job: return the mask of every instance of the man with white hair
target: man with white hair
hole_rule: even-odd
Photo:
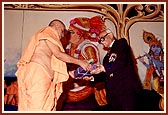
[[[116,39],[111,30],[107,29],[104,30],[99,33],[99,38],[98,42],[104,46],[105,48],[109,49],[108,53],[105,56],[103,60],[103,65],[97,65],[97,69],[96,69],[90,72],[92,73],[94,78],[94,82],[105,81],[106,83],[106,90],[107,94],[106,97],[108,105],[108,110],[121,111],[131,111],[136,110],[137,105],[138,105],[136,97],[139,92],[140,92],[142,88],[141,83],[136,72],[133,59],[131,52],[131,50],[125,38],[117,39]]]

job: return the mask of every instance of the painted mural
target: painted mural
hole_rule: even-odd
[[[22,53],[18,52],[20,50],[15,49],[15,47],[7,49],[6,50],[6,51],[4,55],[4,77],[16,77],[15,74],[15,73],[17,69],[16,64],[21,54]]]
[[[56,4],[51,5],[43,4],[37,4],[33,5],[29,4],[22,5],[18,4],[10,4],[6,5],[5,14],[5,22],[4,29],[6,30],[4,36],[4,54],[3,58],[4,70],[4,78],[11,77],[16,79],[15,73],[17,69],[16,64],[20,57],[25,45],[28,41],[32,34],[40,28],[47,24],[50,20],[56,17],[60,16],[61,20],[64,20],[67,28],[71,19],[81,17],[85,17],[90,18],[98,14],[104,20],[107,27],[114,31],[115,37],[119,38],[123,37],[127,39],[128,42],[132,48],[135,56],[138,68],[139,75],[141,79],[144,89],[150,90],[154,90],[159,93],[162,97],[159,104],[161,110],[164,110],[164,94],[165,80],[164,69],[165,58],[164,54],[165,50],[164,37],[164,10],[163,4],[149,4],[145,5],[139,4],[136,5],[132,4],[113,4],[109,5],[105,4],[96,6],[91,4],[89,6],[91,13],[86,11],[81,11],[79,9],[81,7],[89,7],[84,5],[60,5]],[[88,92],[88,91],[93,91],[84,87],[86,86],[82,86],[75,89],[72,89],[69,95],[73,97],[69,100],[75,100],[75,95],[80,95]],[[98,45],[98,48],[100,52],[100,64],[106,52],[102,50],[102,46]],[[15,28],[9,28],[9,26],[12,22],[12,27],[18,27],[15,33]],[[9,21],[9,20],[12,15],[14,19],[13,22]],[[21,24],[18,26],[15,20],[19,20]],[[67,8],[63,11],[57,10],[61,8]],[[45,7],[46,8],[51,8],[51,11],[46,11]],[[36,11],[29,11],[29,9],[36,9]],[[47,13],[48,17],[42,18]],[[15,11],[9,8],[16,8]],[[72,102],[70,109],[72,109],[73,104]],[[9,30],[11,34],[7,34]],[[72,10],[70,12],[68,8]],[[22,11],[21,9],[27,9]],[[158,32],[159,36],[156,34]]]

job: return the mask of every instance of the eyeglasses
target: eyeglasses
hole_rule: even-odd
[[[108,33],[103,36],[99,38],[101,39],[97,41],[99,42],[97,43],[101,44],[101,42],[105,41],[106,36],[110,33]]]

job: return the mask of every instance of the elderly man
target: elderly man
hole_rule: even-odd
[[[66,81],[69,77],[67,71],[66,63],[64,62],[73,63],[82,66],[85,70],[89,69],[89,65],[86,60],[79,60],[70,56],[65,53],[61,43],[60,40],[64,35],[65,29],[65,25],[60,20],[56,19],[52,21],[51,21],[48,26],[42,29],[38,32],[32,37],[21,58],[17,63],[18,69],[16,73],[16,74],[18,81],[18,90],[19,94],[18,109],[20,111],[52,111],[56,109],[57,100],[58,100],[62,92],[62,82]]]
[[[106,98],[109,105],[109,106],[108,110],[125,111],[130,111],[137,110],[137,108],[136,108],[138,104],[136,98],[137,95],[142,89],[141,83],[137,75],[137,73],[135,69],[134,62],[132,57],[131,50],[125,38],[117,39],[116,39],[111,30],[107,29],[106,29],[102,31],[101,31],[98,42],[104,46],[105,48],[109,49],[108,53],[106,55],[103,60],[103,65],[97,65],[97,69],[93,70],[91,73],[96,75],[93,75],[94,79],[94,82],[103,81],[103,79],[106,83],[107,96]]]

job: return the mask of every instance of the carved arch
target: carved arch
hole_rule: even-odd
[[[116,28],[117,38],[119,38],[123,37],[127,39],[129,43],[129,29],[133,24],[137,22],[150,21],[164,21],[164,4],[5,4],[4,7],[5,9],[20,10],[36,10],[55,11],[83,11],[94,12],[103,15],[102,19],[103,18],[105,20],[107,19],[114,23],[114,24]]]

